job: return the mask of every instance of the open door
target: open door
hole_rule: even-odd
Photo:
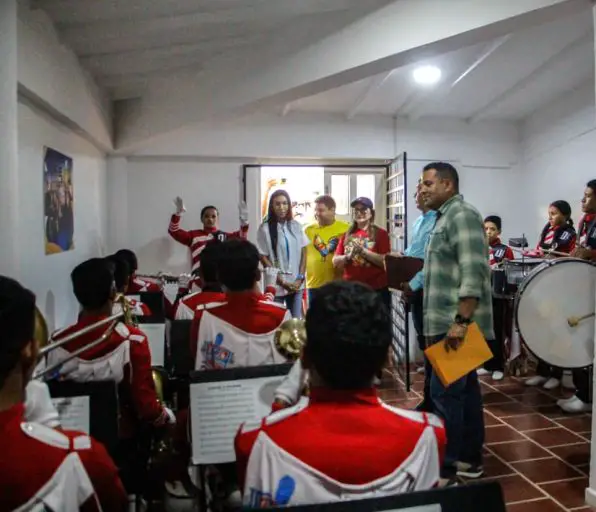
[[[387,168],[386,183],[386,204],[387,230],[390,237],[392,252],[404,252],[407,246],[407,201],[408,197],[406,176],[407,170],[407,154],[404,152],[391,162]],[[392,354],[394,370],[405,385],[407,392],[411,388],[410,374],[409,312],[408,307],[401,299],[401,293],[395,290],[391,290],[392,300]]]

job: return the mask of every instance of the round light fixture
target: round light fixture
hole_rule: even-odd
[[[435,66],[427,65],[425,66],[421,66],[417,68],[413,71],[413,77],[415,82],[421,85],[433,85],[437,83],[440,79],[442,74],[441,70]]]

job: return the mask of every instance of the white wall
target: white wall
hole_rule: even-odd
[[[507,227],[517,216],[515,206],[504,207],[503,201],[512,197],[509,184],[516,175],[515,165],[518,158],[517,128],[507,123],[479,123],[473,126],[459,121],[425,120],[412,124],[381,117],[359,116],[347,122],[341,115],[292,113],[284,118],[278,115],[261,115],[221,125],[196,126],[159,138],[151,145],[130,158],[111,158],[108,177],[109,199],[109,249],[114,250],[126,245],[139,252],[140,268],[146,272],[165,270],[178,272],[187,268],[187,252],[180,245],[170,241],[166,231],[174,197],[182,194],[188,209],[182,227],[191,228],[200,226],[200,207],[210,202],[220,207],[223,229],[235,229],[238,223],[236,203],[240,195],[240,176],[242,164],[267,159],[300,159],[349,160],[366,159],[389,160],[404,149],[409,154],[409,186],[412,193],[423,164],[433,160],[452,160],[461,173],[463,194],[485,214],[500,213]],[[412,200],[409,212],[410,223],[414,221],[418,214]]]
[[[87,141],[45,114],[26,104],[20,103],[18,113],[19,171],[19,239],[13,242],[18,243],[21,262],[21,282],[36,293],[38,305],[45,315],[51,329],[65,326],[76,318],[78,307],[71,290],[70,273],[77,264],[88,258],[100,255],[107,231],[106,196],[106,161],[103,154]],[[74,222],[75,250],[46,256],[44,239],[43,146],[49,146],[73,158],[73,179],[75,207]]]
[[[524,122],[522,129],[523,189],[526,197],[524,214],[519,221],[532,244],[537,242],[538,236],[547,218],[547,209],[550,202],[560,199],[568,201],[572,207],[573,217],[576,223],[581,216],[580,204],[586,182],[596,178],[596,169],[594,165],[594,149],[596,145],[596,119],[594,101],[594,86],[591,81],[575,92],[567,94],[547,107],[538,111]]]
[[[94,82],[90,75],[81,68],[77,58],[73,52],[61,43],[49,17],[40,9],[29,10],[22,1],[19,5],[18,40],[18,80],[20,90],[35,98],[78,129],[104,150],[112,149],[111,103],[105,94]]]

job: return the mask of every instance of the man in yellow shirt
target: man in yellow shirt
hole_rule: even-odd
[[[305,233],[310,243],[307,248],[306,284],[308,292],[308,298],[310,303],[317,289],[341,276],[341,270],[338,275],[332,264],[333,255],[340,239],[349,228],[349,223],[335,219],[336,201],[329,195],[323,195],[315,198],[315,215],[316,221],[305,228]]]

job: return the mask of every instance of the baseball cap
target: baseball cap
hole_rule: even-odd
[[[358,197],[351,202],[351,207],[355,207],[357,204],[361,204],[366,207],[366,208],[373,209],[373,203],[369,198],[365,197]]]

